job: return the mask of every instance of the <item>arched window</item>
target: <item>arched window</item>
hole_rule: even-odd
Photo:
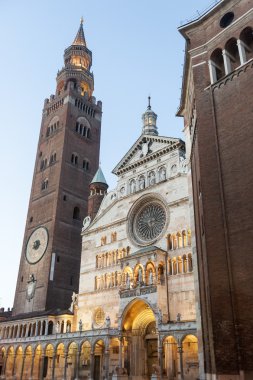
[[[180,232],[178,232],[177,235],[177,246],[178,248],[182,248],[183,244],[182,243],[182,236]]]
[[[188,254],[188,271],[190,272],[194,271],[193,270],[192,255],[190,254]]]
[[[241,65],[242,64],[246,62],[250,59],[253,58],[253,30],[251,27],[247,27],[241,32],[240,37],[241,38],[237,41],[240,54],[241,61]]]
[[[173,234],[172,237],[173,248],[174,250],[178,248],[177,242],[178,244],[177,235],[175,234]]]
[[[168,275],[172,275],[172,263],[170,257],[168,260]]]
[[[73,153],[72,152],[71,158],[71,162],[72,164],[77,166],[78,164],[78,158],[77,154]]]
[[[176,275],[177,273],[177,263],[176,258],[173,258],[172,265],[173,275]]]
[[[48,335],[52,335],[53,333],[53,322],[51,321],[49,321],[48,326]]]
[[[73,211],[73,219],[78,220],[80,220],[80,211],[79,207],[75,207]]]
[[[89,161],[87,160],[83,160],[83,168],[86,172],[87,171],[89,170]]]
[[[167,236],[167,248],[168,250],[172,250],[173,245],[172,242],[172,236],[173,235],[169,234]]]
[[[228,74],[235,69],[240,66],[240,60],[238,48],[237,44],[237,40],[235,38],[231,38],[231,39],[227,41],[223,55],[224,57],[225,70],[226,74]]]
[[[192,230],[188,229],[187,234],[187,240],[188,246],[191,246],[191,231]]]
[[[178,262],[178,273],[181,274],[183,273],[183,262],[181,256],[179,256],[177,260]]]
[[[183,247],[186,247],[187,245],[187,237],[186,232],[184,229],[182,232],[183,243]]]
[[[42,190],[46,190],[48,187],[48,179],[46,179],[42,182],[41,189]]]
[[[223,77],[225,76],[225,70],[223,58],[222,51],[219,47],[218,49],[214,50],[212,54],[211,55],[209,63],[209,69],[210,73],[211,83],[213,83],[219,80]]]
[[[187,265],[187,259],[186,255],[183,255],[183,273],[187,273],[188,270]]]
[[[86,134],[87,138],[90,138],[90,134],[91,136],[90,132],[90,128],[87,128],[87,133]]]

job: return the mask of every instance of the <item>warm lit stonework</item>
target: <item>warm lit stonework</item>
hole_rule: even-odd
[[[87,48],[81,23],[77,36],[73,43],[64,53],[65,67],[58,73],[56,100],[46,101],[34,181],[31,201],[27,226],[13,311],[8,316],[3,312],[0,326],[1,374],[2,379],[106,379],[129,378],[136,379],[161,377],[193,379],[198,376],[198,341],[197,337],[191,237],[187,182],[187,168],[184,143],[181,139],[158,136],[157,116],[151,108],[149,97],[148,107],[142,118],[143,123],[141,135],[112,172],[118,177],[117,188],[107,193],[108,186],[100,167],[90,176],[97,164],[100,132],[101,102],[96,103],[90,96],[93,90],[93,77],[90,73],[91,53]],[[48,159],[45,148],[62,129],[68,137],[68,145],[63,143]],[[51,177],[48,165],[57,165],[58,156],[62,161],[62,166],[57,166],[64,182],[56,182],[57,176]],[[83,240],[79,252],[75,234],[77,229]],[[59,116],[65,111],[70,122],[64,124]],[[58,197],[57,209],[47,206],[47,202],[53,201]],[[80,272],[79,294],[75,285]],[[80,185],[89,179],[87,190]],[[78,276],[71,275],[78,267]],[[80,166],[80,154],[85,155]],[[66,259],[76,257],[75,263]],[[55,224],[54,233],[49,223]],[[79,222],[85,216],[82,228]],[[83,204],[79,203],[82,191]],[[43,208],[35,208],[38,202]]]
[[[50,312],[13,318],[1,324],[2,364],[2,377],[8,379],[15,375],[20,379],[89,379],[131,378],[136,379],[157,377],[195,379],[198,375],[198,340],[196,336],[196,320],[190,222],[187,183],[187,171],[184,142],[179,139],[159,136],[156,124],[156,116],[149,105],[143,116],[144,127],[140,136],[113,171],[118,177],[117,188],[106,193],[108,186],[100,167],[91,182],[88,203],[88,213],[83,222],[79,294],[73,293],[71,304],[67,312],[59,311]],[[39,231],[31,241],[38,247]]]

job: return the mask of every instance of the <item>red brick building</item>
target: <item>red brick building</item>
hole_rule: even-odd
[[[57,309],[69,309],[72,293],[78,291],[80,267],[82,219],[87,215],[87,205],[89,193],[89,185],[98,168],[99,157],[102,104],[93,97],[94,81],[93,75],[90,70],[92,63],[92,52],[87,48],[82,23],[73,42],[64,52],[64,65],[57,75],[56,94],[45,100],[29,205],[19,272],[14,303],[13,316]]]
[[[223,0],[197,19],[179,28],[186,41],[186,49],[182,96],[178,115],[184,117],[189,166],[190,188],[192,184],[192,224],[195,230],[194,251],[198,269],[196,273],[196,282],[199,292],[198,296],[200,348],[203,365],[201,379],[253,379],[253,298],[252,294],[253,284],[252,268],[253,232],[253,170],[251,149],[253,145],[253,109],[252,104],[253,84],[253,3],[248,0]]]

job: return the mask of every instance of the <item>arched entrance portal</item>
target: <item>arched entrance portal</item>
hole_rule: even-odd
[[[156,327],[156,319],[153,311],[149,305],[143,300],[138,299],[135,300],[128,306],[123,314],[122,325],[122,331],[124,338],[124,361],[122,362],[122,366],[127,369],[128,374],[133,378],[145,377],[149,377],[152,375],[154,366],[158,366],[158,337]]]

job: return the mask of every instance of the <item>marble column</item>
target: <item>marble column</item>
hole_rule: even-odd
[[[35,358],[35,354],[36,353],[32,354],[32,358],[31,367],[29,380],[32,380],[33,378],[33,374],[34,362]]]
[[[94,352],[91,352],[90,355],[90,379],[93,380],[94,378]]]
[[[179,362],[179,371],[181,371],[177,374],[179,374],[178,379],[180,380],[184,380],[184,376],[183,363],[183,349],[181,344],[178,345]]]
[[[105,380],[109,380],[109,347],[107,347],[105,351],[104,359],[105,369]]]
[[[122,342],[123,338],[121,336],[119,339],[119,365],[118,363],[120,369],[121,367],[122,369]]]
[[[7,352],[4,358],[4,361],[2,371],[0,379],[1,377],[1,379],[5,379],[5,375],[7,363],[8,358],[8,354]]]
[[[45,356],[42,354],[40,358],[39,374],[39,380],[43,380],[43,374],[44,360]]]
[[[160,337],[158,337],[158,357],[159,363],[160,373],[161,379],[163,375],[163,347],[162,343],[160,339]]]
[[[76,358],[75,371],[75,375],[74,379],[77,380],[79,380],[79,372],[80,360],[81,350],[77,350]]]
[[[66,378],[67,372],[67,362],[68,354],[66,351],[65,353],[64,368],[63,380],[64,380],[68,379]]]
[[[12,376],[14,379],[15,371],[16,358],[16,354],[13,355],[12,371]]]
[[[22,356],[22,363],[21,367],[20,380],[22,380],[23,376],[23,373],[25,361],[26,356],[24,353]]]

